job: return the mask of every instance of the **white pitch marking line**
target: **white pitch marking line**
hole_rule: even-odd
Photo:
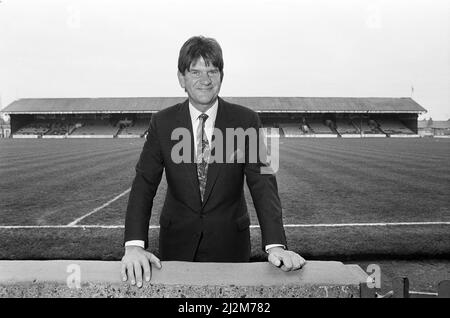
[[[95,209],[79,218],[68,224],[66,225],[69,226],[74,226],[79,222],[85,218],[89,216],[106,207],[121,197],[125,195],[130,192],[131,188],[131,187],[126,190],[112,199],[107,202],[99,207],[95,208]]]
[[[18,225],[20,226],[0,226],[0,229],[79,229],[98,228],[111,229],[120,228],[124,228],[124,225],[26,225],[22,226]],[[152,226],[148,227],[152,229]]]
[[[450,225],[450,222],[396,222],[392,223],[351,223],[329,224],[285,224],[284,227],[287,228],[294,228],[317,227],[346,227],[383,226],[402,226],[433,225]],[[0,229],[27,229],[40,228],[38,229],[47,228],[51,229],[68,228],[94,228],[115,229],[124,228],[124,225],[27,225],[22,225],[12,226],[2,225]],[[159,226],[155,225],[151,225],[148,229],[159,229]],[[250,228],[259,228],[259,225],[250,225]]]
[[[351,227],[374,226],[400,226],[423,225],[450,225],[450,222],[442,222],[436,221],[438,222],[395,222],[387,223],[383,222],[377,223],[348,223],[326,224],[289,224],[283,226],[285,227],[294,227],[292,228],[299,227]],[[255,225],[250,227],[256,227]]]

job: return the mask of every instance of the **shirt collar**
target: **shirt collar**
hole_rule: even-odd
[[[212,120],[210,122],[214,123],[215,121],[218,109],[218,97],[212,107],[211,107],[204,113],[209,116],[207,118]],[[189,109],[191,120],[194,123],[202,113],[198,110],[189,102]]]

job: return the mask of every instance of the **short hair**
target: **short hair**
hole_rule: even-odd
[[[202,36],[195,36],[188,39],[183,45],[180,50],[178,61],[178,71],[184,75],[186,70],[190,71],[190,67],[192,63],[196,63],[199,58],[202,57],[207,65],[211,64],[219,69],[221,76],[221,81],[223,77],[223,69],[224,65],[222,53],[222,50],[219,44],[215,39]]]

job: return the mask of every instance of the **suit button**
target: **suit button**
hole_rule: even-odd
[[[200,218],[203,219],[203,214],[202,215],[201,213]]]

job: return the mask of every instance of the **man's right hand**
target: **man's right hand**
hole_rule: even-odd
[[[155,264],[156,268],[161,269],[162,266],[160,260],[153,254],[138,246],[125,246],[125,254],[122,259],[121,275],[124,282],[128,280],[130,281],[131,285],[137,285],[137,287],[143,287],[143,276],[147,282],[149,282],[151,278],[151,264]]]

